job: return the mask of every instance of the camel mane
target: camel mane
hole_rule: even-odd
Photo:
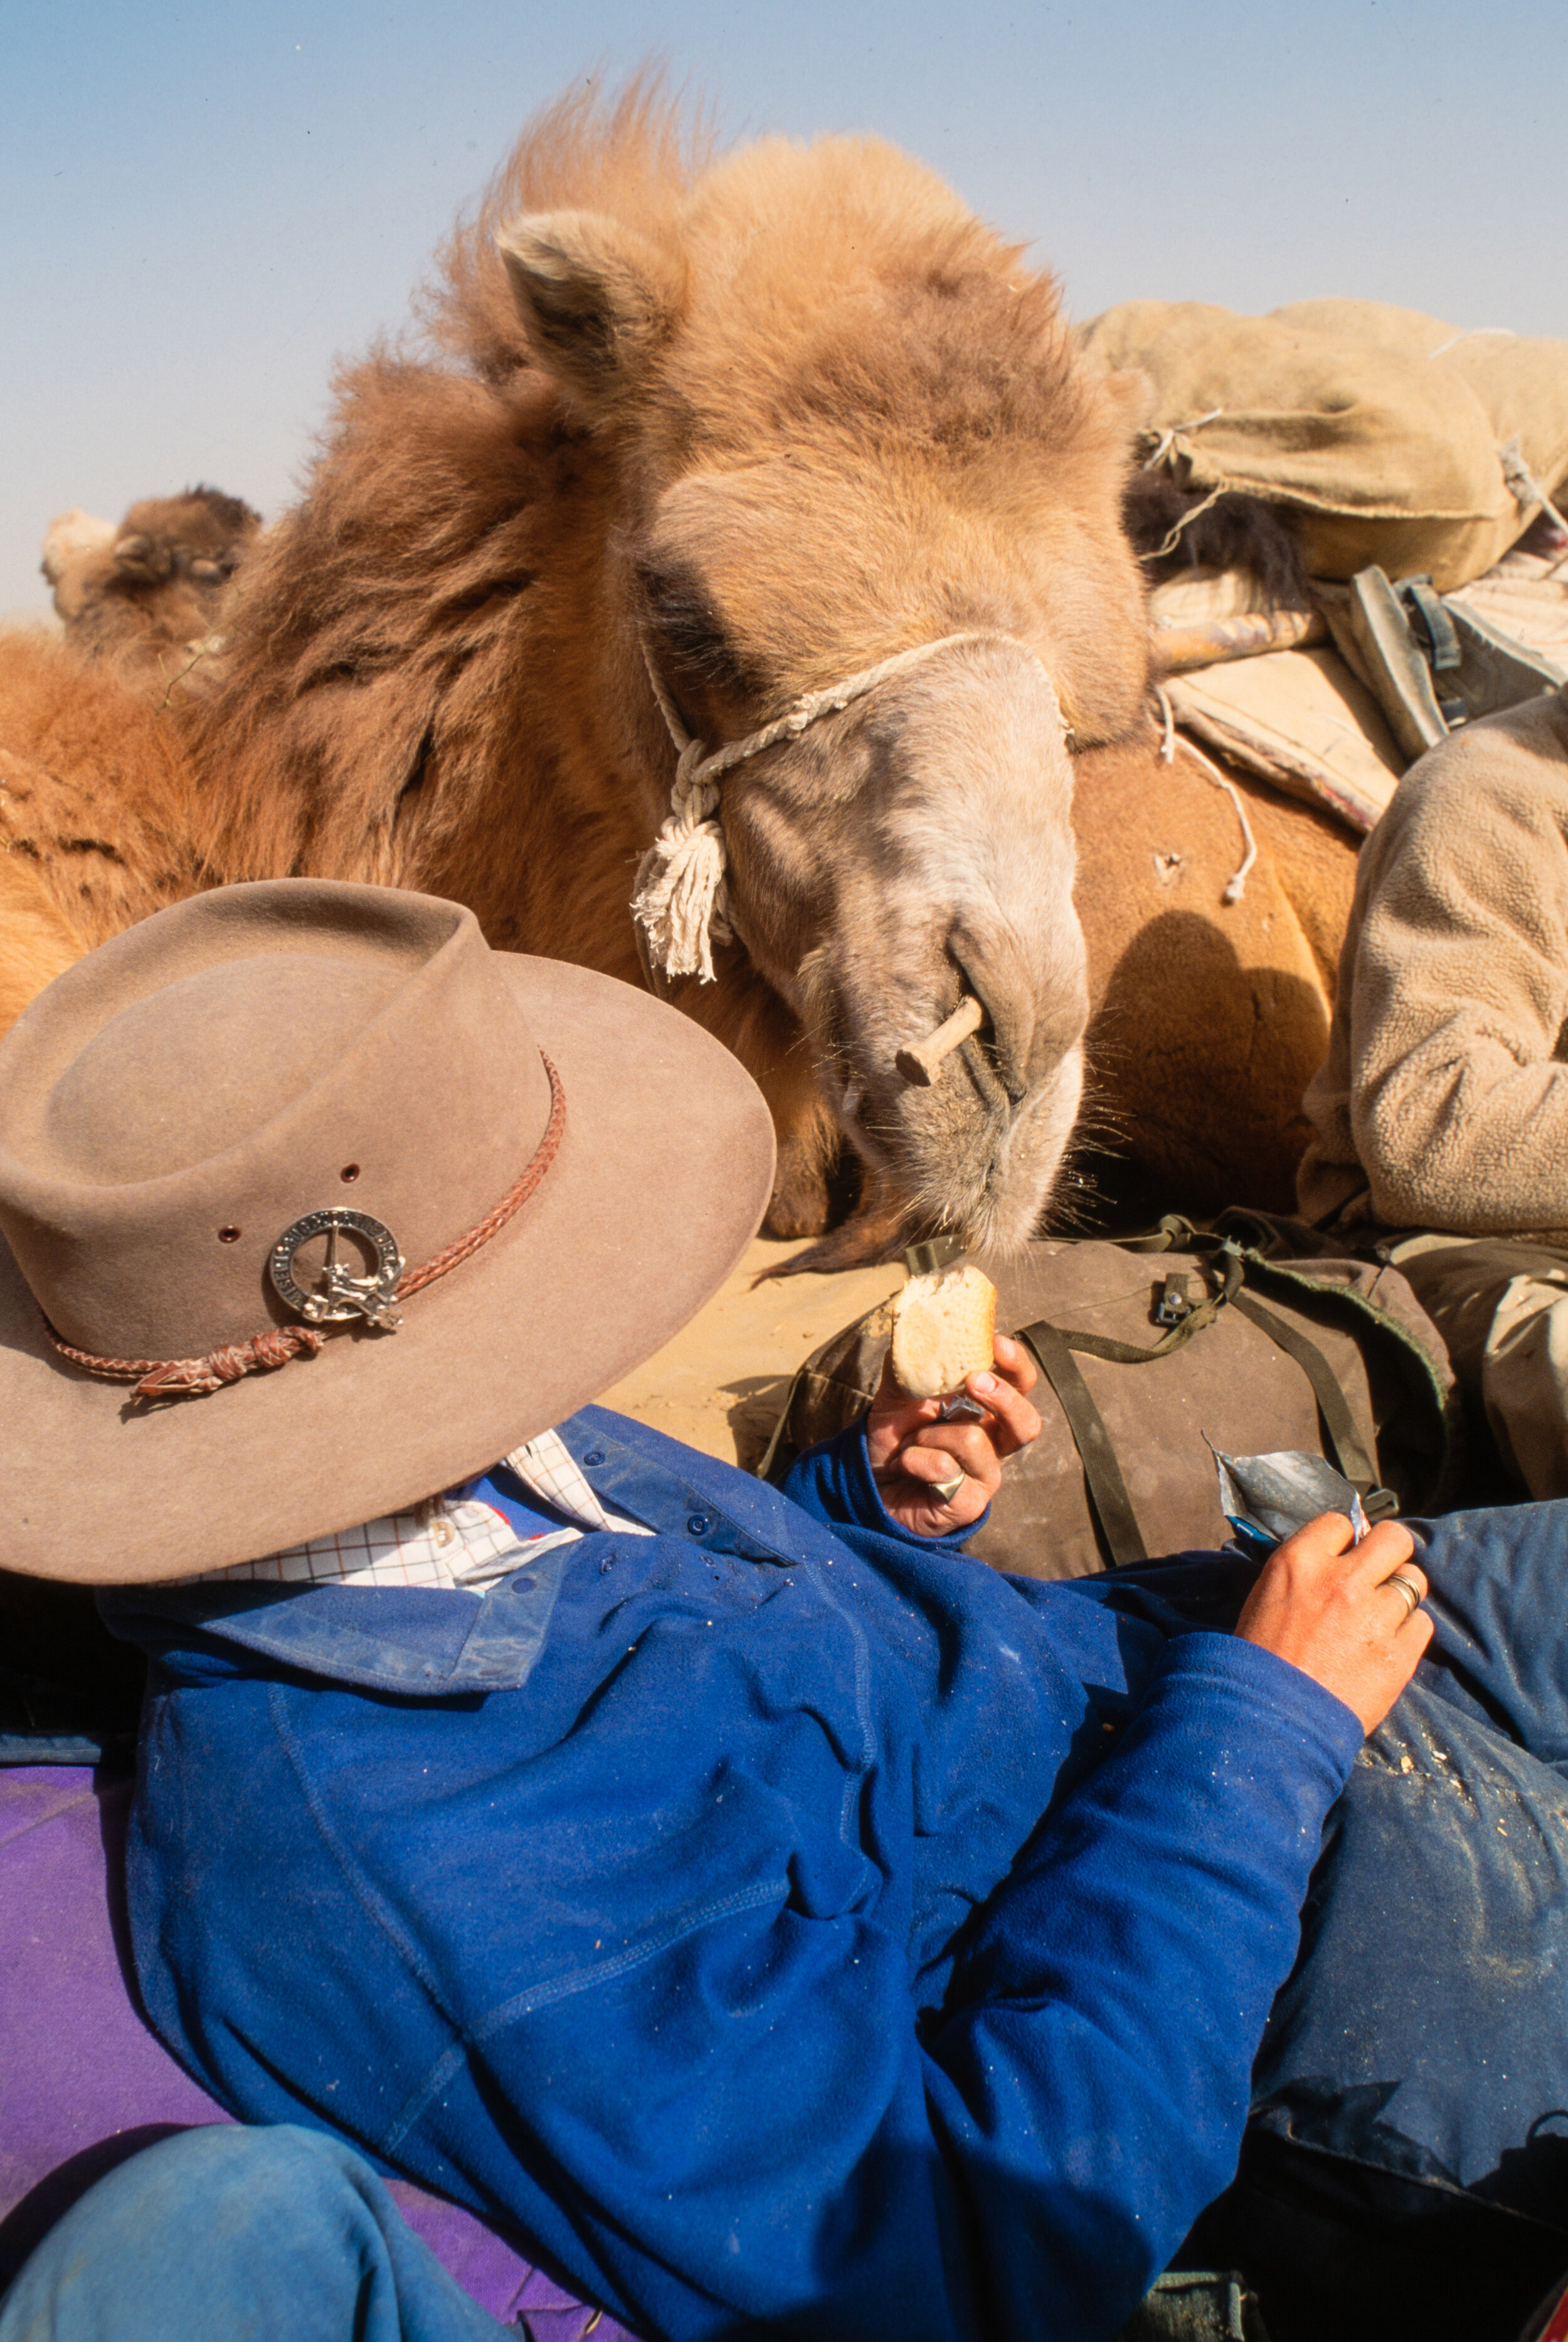
[[[827,135],[810,144],[768,135],[721,155],[709,114],[671,96],[657,72],[644,72],[609,98],[586,86],[556,102],[528,125],[471,215],[458,223],[414,306],[431,343],[485,381],[500,382],[532,363],[529,348],[494,239],[518,215],[579,209],[605,215],[678,259],[695,243],[714,285],[696,324],[703,369],[728,374],[723,400],[692,400],[696,413],[714,404],[748,432],[759,419],[753,404],[768,399],[856,436],[890,428],[941,450],[1024,431],[1077,435],[1093,414],[1053,275],[1025,268],[1023,246],[1000,239],[930,170],[874,135]]]

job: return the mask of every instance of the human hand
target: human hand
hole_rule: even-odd
[[[1399,1522],[1382,1522],[1354,1546],[1351,1522],[1342,1514],[1325,1514],[1308,1523],[1280,1545],[1265,1564],[1237,1620],[1236,1634],[1298,1666],[1352,1709],[1368,1734],[1381,1722],[1406,1685],[1434,1632],[1433,1619],[1386,1582],[1395,1571],[1423,1599],[1429,1587],[1425,1574],[1412,1560],[1415,1541]]]
[[[890,1356],[865,1425],[872,1473],[887,1510],[905,1527],[923,1536],[944,1536],[978,1519],[1000,1486],[1003,1460],[1030,1444],[1041,1430],[1040,1417],[1026,1396],[1037,1379],[1034,1366],[1024,1346],[999,1335],[993,1344],[996,1372],[970,1374],[963,1392],[984,1410],[980,1417],[941,1422],[942,1398],[912,1399],[895,1381]],[[939,1494],[936,1484],[948,1480],[956,1470],[964,1476],[949,1496]]]

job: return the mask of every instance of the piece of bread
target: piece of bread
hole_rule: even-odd
[[[896,1299],[891,1351],[894,1374],[903,1389],[913,1396],[930,1397],[962,1390],[966,1375],[993,1368],[996,1288],[979,1268],[967,1265],[910,1278]]]

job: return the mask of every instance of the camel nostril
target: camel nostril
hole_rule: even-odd
[[[987,980],[984,984],[955,952],[953,957],[964,995],[978,1004],[980,1014],[965,1061],[983,1090],[989,1090],[993,1106],[1004,1098],[1010,1111],[1028,1097],[1037,1069],[1034,1065],[1033,1021],[1027,986],[992,954],[985,956]]]

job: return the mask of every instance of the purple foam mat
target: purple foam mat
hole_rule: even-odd
[[[176,2129],[230,2120],[222,2108],[185,2075],[145,2023],[132,1993],[123,1904],[123,1856],[131,1784],[125,1777],[100,1783],[87,1767],[0,1767],[0,2290],[44,2233],[88,2187],[132,2153]],[[499,2321],[518,2324],[534,2342],[576,2342],[591,2328],[597,2342],[634,2342],[625,2329],[570,2296],[478,2217],[406,2182],[389,2183],[404,2218],[469,2295]]]

